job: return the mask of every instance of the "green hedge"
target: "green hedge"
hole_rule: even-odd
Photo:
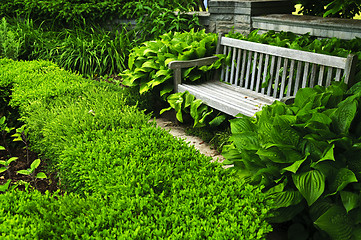
[[[45,61],[19,62],[0,60],[0,87],[11,86],[10,105],[20,111],[21,119],[29,130],[29,137],[33,150],[42,153],[43,160],[55,166],[59,175],[61,187],[67,194],[42,195],[36,191],[23,192],[15,190],[0,195],[0,236],[5,239],[145,239],[264,239],[271,228],[265,220],[269,215],[271,202],[266,199],[260,188],[247,185],[237,179],[232,171],[223,169],[219,163],[210,163],[210,158],[203,156],[196,150],[149,122],[149,117],[132,105],[136,100],[122,88],[112,85],[87,80],[58,68],[53,64]]]
[[[109,20],[116,18],[136,18],[143,15],[144,7],[150,6],[154,3],[166,8],[175,9],[182,7],[194,7],[196,4],[188,0],[163,0],[159,1],[139,0],[134,1],[122,0],[85,0],[81,1],[77,0],[8,0],[2,0],[0,7],[0,17],[6,16],[11,17],[28,17],[41,22],[44,21],[70,23],[70,24],[87,22],[98,23],[104,23]]]

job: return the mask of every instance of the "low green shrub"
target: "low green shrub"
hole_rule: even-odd
[[[270,225],[266,222],[272,202],[261,192],[261,188],[248,185],[234,177],[234,171],[223,169],[219,163],[210,163],[210,158],[202,155],[194,148],[149,123],[149,117],[134,107],[127,105],[127,97],[132,97],[125,92],[126,88],[88,80],[60,69],[53,64],[45,61],[19,62],[0,60],[0,87],[3,82],[10,84],[12,89],[10,104],[20,111],[22,121],[26,123],[32,149],[36,151],[57,169],[61,188],[70,194],[42,195],[36,192],[23,192],[12,190],[0,196],[0,236],[5,239],[19,238],[50,239],[104,239],[108,238],[137,239],[201,239],[205,238],[228,239],[264,239],[267,233],[271,231]]]
[[[237,119],[231,120],[232,142],[223,153],[228,160],[225,164],[233,163],[238,170],[240,177],[255,185],[261,184],[266,186],[268,194],[275,197],[275,202],[278,209],[272,221],[281,222],[292,220],[305,225],[297,230],[309,232],[303,239],[328,239],[326,233],[333,239],[358,239],[361,227],[360,222],[360,161],[360,141],[361,137],[360,126],[360,93],[360,82],[348,90],[346,85],[342,83],[333,83],[329,88],[320,87],[300,89],[296,96],[294,104],[289,105],[276,101],[271,106],[266,106],[252,118],[243,116]],[[290,232],[292,236],[297,236],[300,232]],[[317,233],[316,228],[323,231]]]

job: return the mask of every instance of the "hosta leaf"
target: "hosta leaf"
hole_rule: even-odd
[[[222,114],[216,117],[212,120],[209,123],[210,126],[212,127],[216,127],[223,123],[226,119],[226,115]]]
[[[183,97],[184,98],[183,105],[184,103],[183,108],[186,108],[190,106],[195,99],[194,95],[190,94],[189,92],[185,92],[185,95],[184,93]]]
[[[173,108],[171,107],[167,107],[169,108],[165,108],[160,111],[160,115],[167,111],[171,110]]]
[[[160,96],[163,97],[168,96],[166,95],[170,93],[174,90],[173,85],[174,84],[165,83],[165,85],[164,85],[162,90],[160,92]]]
[[[297,92],[294,104],[300,108],[303,108],[309,101],[309,99],[313,97],[313,95],[317,93],[315,89],[311,88],[302,88]]]
[[[242,159],[242,156],[240,152],[236,149],[234,145],[227,145],[223,147],[222,155],[225,157],[227,162],[221,162],[226,165],[231,164],[235,161]]]
[[[281,191],[283,192],[279,192],[272,195],[274,200],[275,206],[277,206],[277,208],[286,207],[287,207],[298,204],[303,200],[303,198],[299,191]]]
[[[346,99],[345,101],[341,102],[338,106],[337,110],[330,117],[332,118],[333,122],[333,126],[336,132],[338,133],[342,133],[347,134],[351,125],[352,122],[355,116],[356,115],[358,102],[355,100],[349,101]]]
[[[0,145],[0,150],[6,150],[5,147],[1,146]]]
[[[229,121],[230,123],[231,130],[232,134],[235,134],[245,132],[249,132],[254,131],[255,127],[255,125],[252,121],[252,118],[251,118],[244,116],[245,117],[237,118],[233,119]]]
[[[183,74],[183,78],[187,78],[191,72],[195,67],[190,67],[192,68],[188,68],[184,71],[183,72],[182,76]]]
[[[359,200],[359,194],[358,194],[351,192],[345,191],[341,191],[340,194],[343,205],[345,208],[347,212],[347,213],[358,206]]]
[[[259,148],[253,150],[257,150],[256,154],[265,162],[265,161],[269,160],[276,163],[288,163],[287,160],[280,150],[278,148],[274,147],[266,149],[257,147]]]
[[[312,170],[310,171],[292,175],[292,178],[295,185],[300,192],[306,200],[309,206],[311,206],[323,193],[325,189],[325,177],[323,173],[317,170]]]
[[[158,70],[159,68],[159,67],[154,61],[150,60],[148,61],[147,61],[142,64],[142,68],[150,68]]]
[[[330,190],[334,192],[333,194],[334,194],[344,189],[349,183],[356,182],[358,181],[354,173],[350,170],[346,168],[343,168],[338,170],[337,174],[335,179],[330,179],[331,182],[330,186]]]
[[[296,173],[302,164],[307,158],[307,155],[304,159],[300,160],[299,160],[295,162],[291,165],[287,167],[282,169],[281,172],[282,173],[286,172],[287,171],[294,173]]]
[[[301,202],[302,203],[300,203],[296,205],[292,205],[289,207],[284,208],[280,208],[276,209],[273,213],[273,216],[268,219],[269,222],[274,223],[279,223],[286,222],[292,219],[298,214],[305,208],[305,204]]]
[[[233,141],[235,146],[241,151],[243,150],[241,149],[252,150],[258,150],[260,147],[257,136],[258,135],[254,132],[241,132],[243,133],[233,134],[230,139]]]
[[[3,167],[0,167],[0,173],[4,172],[8,169],[7,168]]]
[[[42,172],[39,172],[36,176],[36,178],[41,178],[42,179],[47,178],[46,174]]]
[[[196,54],[198,58],[201,58],[205,56],[206,52],[206,48],[203,46],[199,46],[201,47],[197,47],[196,50]]]
[[[329,234],[330,237],[334,240],[342,240],[351,239],[352,235],[352,223],[343,207],[336,205],[327,210],[326,212],[315,221],[315,225],[321,229],[322,230]]]
[[[170,71],[168,70],[163,70],[165,69],[161,70],[158,70],[155,75],[155,77],[164,76],[169,76],[170,75]]]

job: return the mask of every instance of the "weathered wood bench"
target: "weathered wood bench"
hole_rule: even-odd
[[[209,65],[219,58],[215,56],[193,60],[185,61],[173,61],[169,63],[168,67],[174,70],[174,86],[176,92],[182,92],[187,91],[211,107],[228,114],[234,116],[240,113],[249,116],[253,116],[265,105],[271,104],[276,100],[284,101],[294,97],[300,88],[313,87],[316,85],[329,86],[332,81],[343,81],[348,84],[352,84],[357,56],[351,55],[345,58],[285,48],[269,45],[234,39],[220,36],[218,40],[217,53],[230,54],[232,64],[224,65],[211,81],[199,84],[192,84],[182,83],[182,69],[197,66]]]

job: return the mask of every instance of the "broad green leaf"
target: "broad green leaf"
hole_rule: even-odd
[[[304,210],[305,206],[304,207],[305,204],[301,202],[302,203],[300,203],[296,205],[292,205],[289,207],[283,208],[279,208],[274,211],[272,215],[274,215],[267,220],[271,223],[281,223],[286,222],[292,219],[303,210]]]
[[[11,181],[11,179],[8,179],[6,183],[2,185],[0,185],[0,192],[4,192],[7,191],[10,185]]]
[[[334,194],[342,190],[350,183],[354,182],[358,182],[358,181],[354,173],[350,170],[346,168],[341,168],[343,169],[339,169],[335,179],[330,179],[331,183],[330,185],[330,189],[333,193]]]
[[[253,119],[246,116],[244,116],[240,118],[234,118],[236,119],[229,120],[232,134],[235,134],[245,132],[249,132],[254,131],[255,127],[255,125],[252,121]]]
[[[12,162],[17,160],[19,158],[17,157],[11,157],[11,158],[7,160],[7,163],[8,165]]]
[[[0,145],[0,150],[6,150],[5,147],[1,146]]]
[[[161,91],[160,90],[160,95],[161,97],[165,96],[173,91],[174,87],[173,89],[173,84],[165,84],[165,85]]]
[[[32,170],[30,169],[26,170],[20,170],[16,172],[22,174],[26,175],[30,175],[33,171],[30,171]]]
[[[297,191],[283,191],[271,195],[273,195],[274,202],[277,207],[277,208],[286,207],[299,204],[303,199],[302,195]]]
[[[337,110],[330,116],[333,121],[333,126],[336,132],[336,133],[340,133],[347,134],[349,131],[349,129],[357,111],[357,107],[358,103],[357,100],[348,101],[347,98],[345,101],[341,102],[338,106]]]
[[[190,115],[191,115],[193,119],[197,119],[198,120],[200,118],[198,108],[199,110],[199,108],[203,103],[204,102],[200,99],[195,99],[195,100],[191,102],[190,109]]]
[[[144,93],[149,91],[150,89],[149,85],[147,84],[149,83],[141,83],[140,85],[139,92],[140,94],[144,94]]]
[[[192,103],[195,99],[194,95],[190,94],[189,92],[185,92],[185,94],[183,96],[184,99],[183,104],[183,108],[187,108],[187,107],[191,106]]]
[[[311,206],[323,193],[325,189],[325,177],[323,173],[317,170],[312,170],[310,171],[292,175],[292,178],[295,185],[300,192],[306,200],[309,206]]]
[[[163,113],[172,109],[172,107],[167,107],[169,108],[165,108],[160,111],[160,115],[164,114]]]
[[[154,61],[148,60],[150,61],[147,61],[142,64],[142,68],[150,68],[158,70],[159,68],[159,67]]]
[[[184,77],[182,78],[187,78],[191,72],[195,67],[190,67],[192,68],[188,68],[184,71],[183,72],[182,76]]]
[[[334,147],[336,146],[332,145],[330,147],[325,150],[323,155],[321,159],[317,161],[317,163],[316,164],[321,162],[324,161],[330,160],[331,161],[335,161],[334,154]]]
[[[216,127],[223,123],[226,119],[226,115],[222,114],[216,117],[212,120],[209,123],[210,126],[212,127]]]
[[[313,96],[317,93],[315,89],[311,88],[302,88],[300,89],[299,89],[296,95],[294,104],[300,108],[302,108],[308,103],[310,98],[315,97]]]
[[[336,205],[329,209],[321,216],[315,221],[315,225],[321,229],[322,230],[329,234],[330,237],[334,240],[340,240],[351,239],[352,235],[352,222],[347,215],[346,211],[343,207]]]
[[[170,71],[168,70],[158,70],[155,75],[155,77],[163,76],[167,76],[170,75]]]
[[[37,159],[33,161],[30,167],[32,171],[33,170],[35,169],[40,165],[41,161],[40,159]]]
[[[198,58],[201,58],[205,56],[207,50],[206,49],[204,46],[199,46],[201,47],[197,47],[196,50],[196,54]]]
[[[233,134],[230,138],[230,140],[232,140],[235,146],[241,151],[244,149],[249,150],[255,150],[257,151],[260,147],[258,140],[257,134],[254,132],[241,132],[243,133]]]
[[[300,160],[299,160],[295,162],[291,165],[287,167],[282,169],[281,172],[282,173],[283,173],[287,171],[291,172],[295,174],[303,163],[307,158],[307,155],[304,159]]]
[[[8,169],[7,168],[3,167],[0,167],[0,173],[4,172]]]
[[[357,207],[358,207],[359,199],[359,194],[357,194],[353,192],[344,191],[340,191],[340,194],[343,205],[345,208],[347,213],[353,209]]]
[[[47,178],[46,174],[42,172],[39,172],[36,176],[36,178],[38,178],[42,179]]]
[[[280,150],[276,147],[269,148],[267,149],[257,147],[257,145],[256,144],[253,150],[257,150],[256,154],[265,162],[269,161],[269,160],[276,163],[289,163],[285,157]]]
[[[226,158],[227,163],[223,162],[221,163],[226,164],[233,164],[233,162],[238,160],[242,159],[242,156],[240,152],[236,149],[234,145],[227,145],[223,147],[222,155]]]

